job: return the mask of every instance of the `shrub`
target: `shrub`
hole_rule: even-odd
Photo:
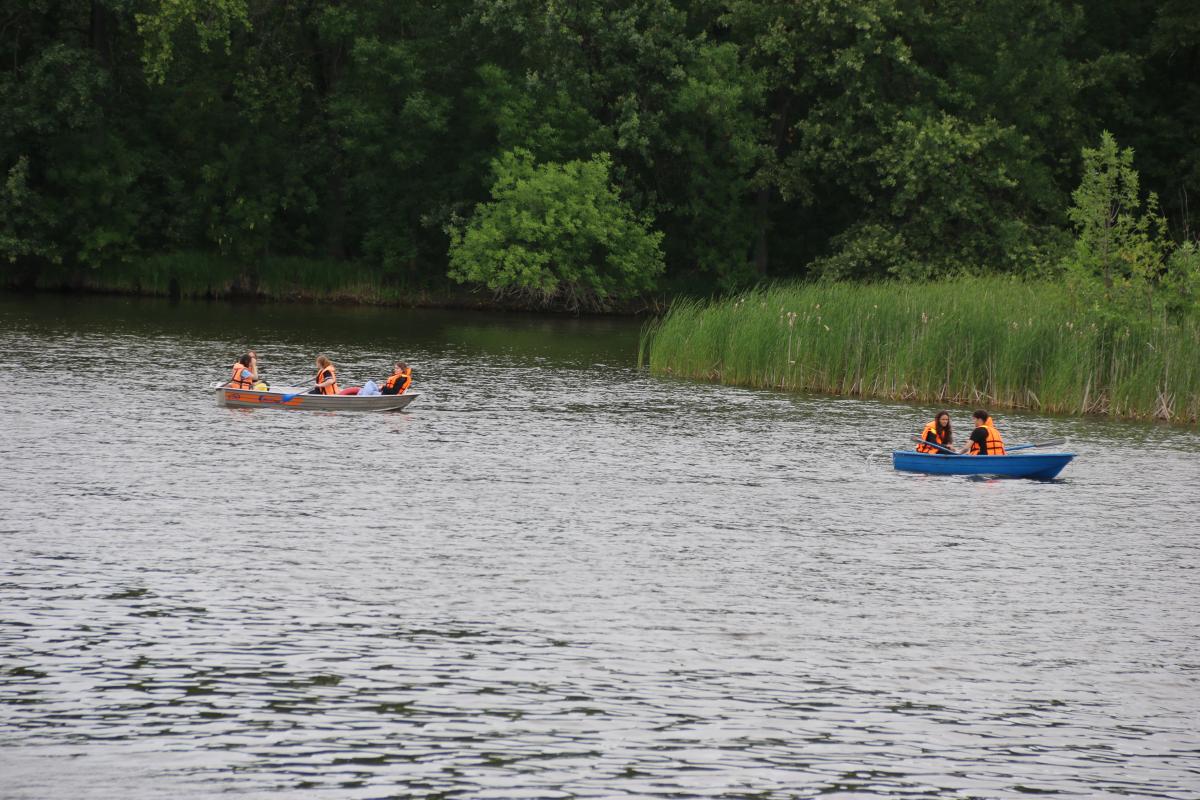
[[[515,148],[493,162],[495,181],[491,190],[492,201],[478,205],[468,224],[450,226],[449,276],[456,281],[483,284],[499,295],[515,295],[542,305],[562,305],[574,310],[597,310],[609,306],[611,301],[651,290],[664,268],[661,233],[650,231],[648,220],[639,218],[619,196],[610,179],[611,161],[607,153],[596,154],[591,160],[535,165],[530,152]]]

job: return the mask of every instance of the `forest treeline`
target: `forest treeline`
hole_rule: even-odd
[[[629,0],[442,0],[8,0],[0,13],[0,260],[7,283],[35,284],[48,273],[102,285],[143,264],[185,253],[189,264],[217,263],[249,286],[289,257],[385,286],[436,287],[453,280],[581,308],[639,292],[720,292],[775,278],[928,279],[965,272],[1055,276],[1079,238],[1071,197],[1084,178],[1082,150],[1099,144],[1103,130],[1134,153],[1135,193],[1159,195],[1154,236],[1180,242],[1195,238],[1200,190],[1200,15],[1193,0],[945,0]]]

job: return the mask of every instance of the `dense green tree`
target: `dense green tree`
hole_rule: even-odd
[[[1080,74],[1081,91],[1071,100],[1076,113],[1087,117],[1091,127],[1079,146],[1094,142],[1105,128],[1113,132],[1117,140],[1134,149],[1144,184],[1157,190],[1175,238],[1194,240],[1199,234],[1200,207],[1193,200],[1200,191],[1200,152],[1195,131],[1200,127],[1200,15],[1193,0],[1130,0],[1120,3],[1083,3],[1085,29],[1077,44],[1078,56],[1088,68]],[[1064,181],[1071,186],[1078,178],[1078,172]]]
[[[701,2],[690,8],[664,0],[637,0],[619,5],[592,0],[569,4],[548,4],[532,0],[479,0],[472,19],[482,32],[479,38],[505,43],[481,73],[487,83],[480,98],[489,105],[487,118],[495,121],[499,147],[522,147],[547,160],[582,158],[601,151],[610,153],[621,189],[639,211],[653,215],[666,235],[667,256],[673,273],[689,282],[730,286],[745,281],[755,228],[751,181],[760,152],[756,111],[761,101],[760,77],[742,63],[736,45],[716,40],[709,30],[719,17]]]
[[[611,158],[601,153],[589,160],[535,165],[531,152],[518,149],[505,153],[493,163],[495,181],[491,190],[492,201],[478,206],[467,225],[451,228],[450,273],[455,280],[483,284],[500,295],[513,295],[545,305],[561,305],[574,310],[607,308],[612,302],[650,290],[663,269],[662,234],[649,231],[649,220],[639,219],[611,185]]]
[[[1074,249],[1065,264],[1069,279],[1078,294],[1099,309],[1122,319],[1144,312],[1151,315],[1163,308],[1172,311],[1193,310],[1197,295],[1200,263],[1194,241],[1173,245],[1167,235],[1167,220],[1159,213],[1158,198],[1152,191],[1143,201],[1132,148],[1120,148],[1113,136],[1105,130],[1097,147],[1083,149],[1084,174],[1080,185],[1072,194],[1073,204],[1067,213],[1077,233]]]
[[[342,43],[346,62],[335,92],[329,96],[328,117],[346,170],[345,207],[354,252],[382,266],[386,271],[412,277],[431,264],[444,264],[447,242],[442,229],[449,216],[462,205],[478,198],[485,178],[487,153],[470,152],[474,142],[463,140],[456,103],[475,76],[455,58],[460,51],[462,6],[379,3],[327,10],[322,36]]]
[[[151,82],[164,83],[174,57],[177,41],[183,38],[193,41],[202,53],[210,53],[214,44],[221,44],[227,53],[231,48],[231,37],[236,28],[249,26],[247,0],[166,0],[149,4],[145,10],[135,11],[133,15],[139,32],[144,40],[142,59]]]
[[[1055,246],[1063,199],[1046,131],[1072,131],[1068,106],[1072,79],[1062,51],[1074,18],[1049,0],[1007,0],[990,4],[946,3],[933,8],[913,0],[829,0],[800,4],[766,0],[734,0],[726,19],[768,79],[771,160],[762,172],[760,203],[768,207],[773,195],[783,202],[768,214],[788,252],[799,251],[801,263],[818,254],[817,270],[845,277],[884,275],[924,277],[962,269],[1021,269]]]
[[[44,273],[97,275],[152,254],[188,251],[217,254],[236,263],[250,287],[263,260],[282,255],[359,261],[385,281],[444,285],[450,267],[448,224],[489,207],[493,160],[520,149],[542,165],[590,164],[597,153],[608,153],[611,186],[636,220],[653,219],[666,265],[657,288],[697,292],[728,289],[765,277],[793,275],[929,278],[959,271],[1052,272],[1070,246],[1069,195],[1082,176],[1081,150],[1107,129],[1136,151],[1143,185],[1158,192],[1173,241],[1195,240],[1200,173],[1200,23],[1190,0],[1063,4],[1053,0],[924,3],[919,0],[629,0],[620,3],[487,0],[399,3],[388,0],[171,0],[13,0],[0,9],[0,258],[10,282]],[[1191,250],[1181,246],[1167,260],[1187,264]]]
[[[0,40],[0,62],[8,67],[0,73],[0,169],[6,178],[0,211],[0,255],[25,274],[46,263],[99,263],[124,258],[136,249],[140,218],[148,200],[137,184],[145,168],[146,157],[114,121],[121,105],[113,90],[113,72],[120,66],[101,54],[107,43],[96,39],[88,18],[99,12],[84,3],[57,5],[35,1],[14,3],[4,14],[5,39]]]
[[[1157,197],[1150,195],[1148,214],[1138,213],[1142,205],[1138,174],[1133,165],[1133,149],[1120,149],[1113,136],[1105,131],[1098,147],[1083,149],[1084,171],[1083,180],[1072,196],[1074,203],[1068,214],[1078,233],[1071,266],[1082,274],[1098,278],[1109,293],[1119,285],[1146,276],[1151,271],[1144,265],[1137,263],[1138,256],[1144,253],[1157,206]]]

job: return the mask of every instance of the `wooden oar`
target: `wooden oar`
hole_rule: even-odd
[[[1059,438],[1033,443],[1021,444],[1006,448],[1007,452],[1034,448],[1049,447],[1058,447],[1063,445],[1067,442],[1065,438]]]
[[[936,443],[928,441],[916,435],[910,437],[913,441],[925,444],[942,451],[946,454],[953,455],[961,455],[952,449]]]

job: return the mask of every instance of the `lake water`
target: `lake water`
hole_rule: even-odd
[[[1044,793],[1093,798],[1200,798],[1200,438],[1196,430],[998,413],[1009,442],[1066,436],[1079,458],[1053,483],[894,474],[887,456],[931,417],[931,407],[760,392],[655,378],[635,369],[638,322],[456,313],[0,296],[0,345],[6,355],[0,502],[0,798],[316,797],[323,798],[906,797],[1005,798]],[[345,380],[379,379],[394,356],[414,364],[417,400],[404,414],[362,415],[219,409],[207,387],[249,344],[272,381],[311,377],[313,355],[328,352]],[[970,413],[953,411],[962,436]]]

